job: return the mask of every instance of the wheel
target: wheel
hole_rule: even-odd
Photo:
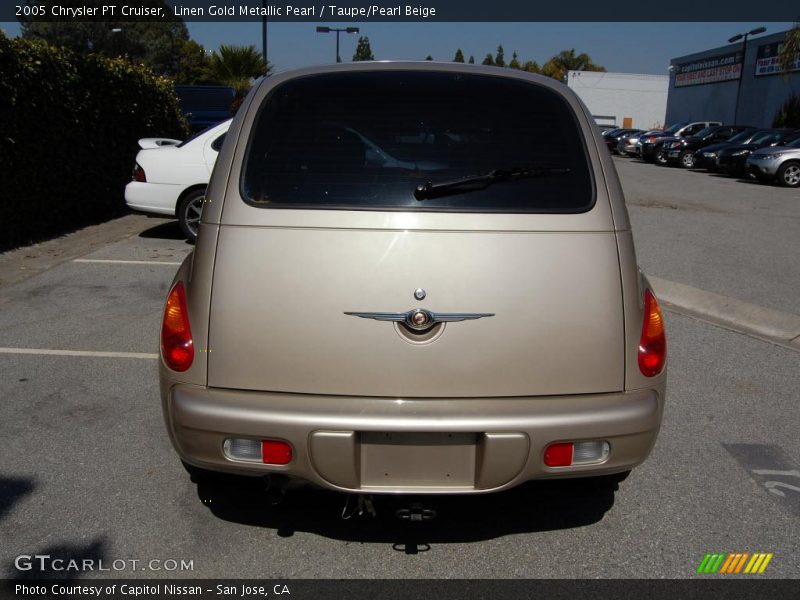
[[[198,189],[190,192],[181,200],[176,211],[180,227],[182,231],[190,241],[196,240],[198,228],[205,196],[205,189]]]
[[[668,164],[668,159],[666,151],[660,148],[655,154],[655,160],[656,164],[664,166]]]
[[[781,186],[795,188],[800,186],[800,162],[787,162],[780,166],[777,172],[776,179]]]
[[[690,150],[683,150],[679,155],[679,163],[683,168],[692,169],[695,165],[695,153]]]

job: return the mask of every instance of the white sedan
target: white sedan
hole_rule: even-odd
[[[146,138],[139,140],[140,150],[137,155],[132,180],[125,188],[125,199],[129,208],[140,212],[176,216],[183,232],[191,240],[196,239],[206,188],[220,149],[232,120],[227,120],[182,141],[165,138]]]

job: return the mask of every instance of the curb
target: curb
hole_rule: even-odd
[[[701,319],[715,325],[780,345],[793,350],[800,351],[800,316],[767,308],[730,297],[655,277],[648,276],[659,300],[668,310],[687,316]]]

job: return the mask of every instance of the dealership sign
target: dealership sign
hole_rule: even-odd
[[[740,51],[726,54],[707,57],[693,61],[674,65],[675,77],[675,87],[705,84],[739,79],[742,71],[742,55]]]
[[[755,71],[755,76],[760,76],[777,74],[787,72],[787,71],[781,68],[779,55],[782,43],[780,42],[765,44],[758,47]],[[788,71],[796,71],[800,71],[800,54],[797,54],[790,65]]]

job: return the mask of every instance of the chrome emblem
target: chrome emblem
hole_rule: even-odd
[[[392,312],[344,312],[345,315],[353,316],[361,318],[382,321],[399,322],[416,331],[424,331],[439,323],[457,322],[495,316],[495,313],[437,313],[420,308],[398,313]]]
[[[423,300],[426,296],[426,292],[425,290],[421,288],[417,288],[414,292],[414,298],[418,300]]]

